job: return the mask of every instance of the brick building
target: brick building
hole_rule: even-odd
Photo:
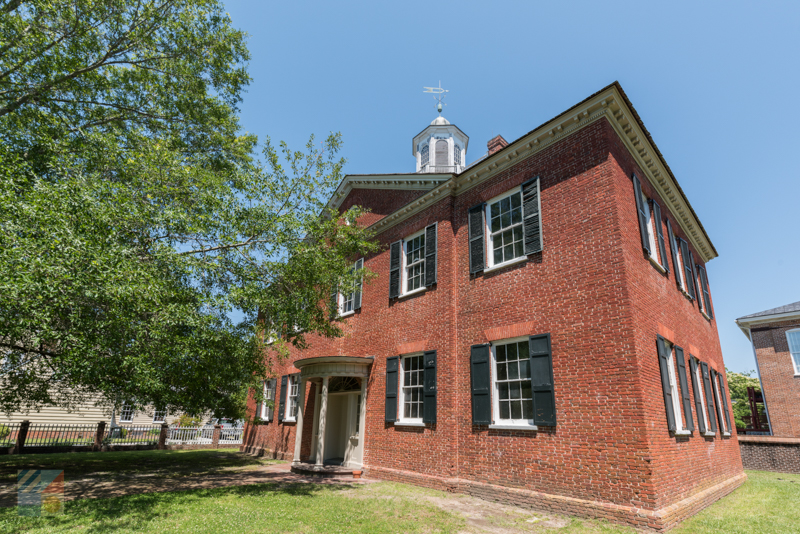
[[[723,362],[704,264],[718,255],[698,218],[620,85],[615,82],[510,144],[499,136],[488,143],[489,154],[466,166],[467,136],[440,116],[412,140],[417,173],[347,176],[330,201],[341,210],[357,204],[372,209],[361,222],[374,228],[384,250],[355,262],[378,274],[373,281],[336,298],[346,336],[336,339],[311,338],[311,346],[275,367],[279,377],[264,386],[275,407],[250,405],[260,419],[247,427],[244,449],[294,460],[297,470],[332,463],[363,469],[366,475],[465,493],[546,510],[597,517],[659,529],[668,528],[736,488],[745,479],[730,416]]]
[[[737,324],[752,343],[772,436],[783,438],[800,438],[800,301],[791,304],[745,316],[736,320]]]

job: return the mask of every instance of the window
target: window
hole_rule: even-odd
[[[669,341],[665,341],[668,353],[667,361],[669,376],[669,383],[673,408],[675,416],[676,434],[684,432],[685,428],[681,408],[681,392],[679,391],[678,384],[676,377],[676,371],[675,352],[673,344]]]
[[[167,410],[155,410],[154,412],[153,419],[153,423],[161,423],[165,422],[167,414]]]
[[[265,401],[261,405],[261,412],[259,415],[261,419],[265,421],[269,421],[270,417],[270,406],[268,405],[268,401],[274,401],[275,395],[275,386],[276,382],[273,380],[266,380],[264,383],[264,395]]]
[[[298,403],[298,375],[290,375],[288,378],[288,383],[287,406],[286,419],[293,422],[296,418]]]
[[[401,368],[402,378],[400,394],[401,396],[400,401],[402,406],[400,422],[410,422],[421,423],[423,415],[423,389],[424,367],[424,356],[420,354],[418,355],[403,356]]]
[[[363,283],[363,279],[359,278],[355,283],[351,292],[347,294],[337,293],[335,303],[338,304],[338,315],[342,316],[351,314],[361,307],[361,295]],[[356,261],[350,272],[359,270],[363,268],[363,258]]]
[[[492,348],[493,360],[493,399],[494,421],[501,424],[534,425],[532,386],[530,368],[530,360],[529,339],[508,341],[494,344]]]
[[[651,201],[642,193],[642,202],[644,207],[644,211],[647,235],[650,247],[649,252],[650,257],[658,261],[657,256],[657,250],[652,213],[651,212]]]
[[[454,165],[456,166],[460,166],[462,165],[461,158],[461,150],[459,146],[455,144],[454,149]]]
[[[487,203],[486,210],[486,223],[488,227],[489,255],[489,267],[500,265],[520,257],[524,257],[524,250],[522,204],[521,190],[518,188],[506,194]]]
[[[676,244],[673,250],[673,254],[677,256],[675,271],[676,269],[676,279],[680,290],[686,293],[686,283],[684,271],[683,267],[684,263],[682,253],[680,249],[677,245],[680,241],[678,237],[673,233],[670,238],[674,240]]]
[[[421,167],[427,166],[429,163],[429,147],[427,144],[422,147],[421,152]]]
[[[724,435],[730,435],[730,430],[727,426],[727,420],[726,422],[727,415],[725,412],[726,408],[725,403],[722,402],[722,394],[720,389],[722,381],[721,374],[717,373],[712,373],[712,387],[714,391],[714,395],[715,401],[720,413],[719,422],[720,431]]]
[[[132,422],[135,414],[134,408],[132,404],[125,402],[122,406],[120,412],[120,422]]]
[[[435,159],[436,157],[435,165],[438,167],[445,167],[449,165],[448,158],[448,142],[445,140],[437,140],[435,146]]]
[[[704,424],[702,428],[706,430],[705,434],[709,434],[710,425],[705,400],[704,402],[705,396],[703,388],[703,378],[701,365],[696,361],[693,366],[694,368],[694,377],[693,385],[696,389],[695,394],[695,398],[701,400],[696,403],[696,410],[703,413],[698,413],[698,417],[703,419]]]
[[[424,288],[425,268],[425,232],[422,231],[406,239],[403,244],[404,261],[405,267],[403,275],[404,279],[403,286],[403,295],[408,293]]]
[[[800,328],[795,330],[791,330],[786,333],[789,348],[794,368],[795,375],[800,375]]]

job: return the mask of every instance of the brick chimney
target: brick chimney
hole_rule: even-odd
[[[492,156],[491,155],[508,146],[508,142],[500,135],[499,135],[488,141],[487,145],[488,149],[488,155]]]

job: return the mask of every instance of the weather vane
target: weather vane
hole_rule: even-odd
[[[424,87],[424,93],[432,93],[439,96],[434,96],[434,98],[437,102],[437,112],[441,115],[443,107],[443,100],[446,95],[449,91],[441,88],[441,82],[439,82],[439,87]]]

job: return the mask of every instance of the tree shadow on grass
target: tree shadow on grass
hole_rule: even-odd
[[[299,498],[311,498],[324,491],[335,492],[352,489],[354,484],[277,483],[141,494],[105,499],[82,499],[66,503],[64,515],[36,518],[18,517],[16,508],[0,509],[0,532],[23,532],[40,528],[61,531],[78,528],[83,532],[94,534],[102,534],[128,530],[158,532],[160,523],[169,519],[172,525],[184,515],[188,517],[195,511],[207,510],[208,500],[233,497],[243,499],[263,497],[267,498],[281,495]]]

